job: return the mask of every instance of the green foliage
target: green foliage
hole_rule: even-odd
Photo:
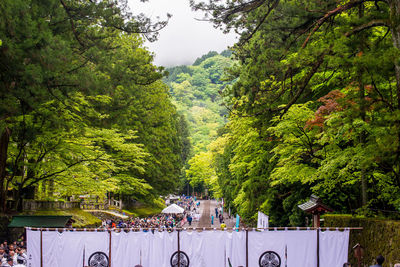
[[[378,209],[399,211],[400,169],[400,144],[399,96],[400,81],[399,52],[400,46],[399,1],[351,1],[220,1],[205,2],[191,1],[192,7],[208,12],[215,26],[240,32],[240,40],[232,50],[239,63],[232,66],[226,75],[234,84],[224,89],[222,95],[225,103],[230,109],[229,122],[219,136],[226,140],[222,152],[214,153],[213,162],[222,194],[228,205],[238,211],[241,216],[250,223],[254,223],[257,210],[262,210],[270,216],[272,224],[291,225],[305,225],[305,215],[298,211],[297,204],[305,201],[311,193],[317,194],[329,205],[339,212],[371,214]]]
[[[135,217],[142,217],[140,218],[146,217],[153,216],[157,214],[160,214],[161,212],[165,207],[164,201],[161,199],[155,199],[155,201],[154,202],[149,204],[150,203],[143,204],[139,206],[129,210],[123,210],[126,214],[127,215]]]
[[[102,199],[107,192],[139,199],[153,199],[162,194],[174,191],[179,182],[178,178],[187,156],[188,131],[184,122],[171,102],[167,87],[161,80],[165,70],[152,64],[153,56],[143,46],[143,37],[154,40],[159,29],[165,26],[166,22],[151,23],[149,19],[142,16],[133,17],[127,9],[127,1],[85,1],[55,0],[37,1],[7,0],[0,3],[2,45],[0,51],[0,83],[3,89],[0,93],[1,158],[0,163],[0,209],[4,211],[7,191],[12,189],[18,208],[23,197],[35,197],[62,198],[77,194],[96,194]],[[47,192],[37,192],[39,187]]]
[[[185,159],[187,159],[188,165],[185,172],[186,176],[181,177],[183,182],[188,186],[190,180],[190,185],[194,187],[196,191],[201,192],[205,189],[204,184],[216,195],[218,195],[219,190],[212,164],[211,154],[206,151],[209,144],[217,138],[217,130],[224,125],[227,112],[226,108],[222,104],[222,100],[218,94],[231,83],[223,80],[224,70],[232,65],[233,61],[229,58],[231,54],[225,51],[220,55],[216,52],[211,51],[197,60],[192,66],[179,66],[168,69],[169,76],[164,79],[170,88],[170,92],[178,111],[181,115],[181,121],[187,120],[188,124],[183,127],[185,132],[190,138],[184,140]]]
[[[196,59],[194,63],[193,62],[193,66],[197,66],[201,64],[203,61],[207,59],[218,55],[218,52],[214,51],[211,51],[201,57]]]
[[[222,106],[222,100],[218,94],[230,83],[222,81],[224,70],[232,65],[233,61],[228,57],[220,55],[212,51],[196,60],[196,63],[191,66],[179,66],[168,69],[169,75],[165,80],[170,87],[170,91],[178,110],[187,120],[192,145],[195,153],[206,150],[207,145],[217,137],[216,130],[222,126],[225,122],[223,116],[227,114],[226,108]]]

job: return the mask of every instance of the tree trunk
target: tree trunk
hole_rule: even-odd
[[[15,200],[16,204],[15,203],[15,208],[18,212],[22,212],[23,210],[23,196],[22,192],[23,188],[22,189],[22,184],[19,184],[18,188],[17,188]]]
[[[390,8],[390,28],[392,36],[393,46],[399,50],[400,50],[400,0],[391,0],[388,1]],[[400,109],[400,69],[399,60],[397,57],[394,62],[395,68],[396,87],[397,99],[397,109]],[[398,139],[397,150],[396,156],[397,168],[400,169],[400,121],[396,121],[398,134],[397,135]]]
[[[50,179],[48,182],[48,188],[47,195],[49,199],[53,199],[52,198],[54,195],[54,188],[55,186],[54,179]]]
[[[6,171],[8,152],[9,138],[10,140],[11,131],[6,126],[3,133],[0,138],[0,212],[6,212],[6,206],[7,190],[5,182],[7,173]]]
[[[363,75],[364,71],[363,67],[361,66],[358,71],[359,96],[360,106],[360,116],[363,121],[366,122],[366,110],[365,91],[365,87],[363,79]],[[368,202],[368,196],[367,191],[368,187],[367,180],[367,172],[366,168],[362,162],[361,169],[361,186],[362,206],[366,206]],[[365,33],[360,33],[360,41],[361,39],[359,50],[360,48],[360,52],[363,52],[365,48],[364,44],[366,37]],[[359,140],[364,149],[365,146],[367,134],[365,131],[361,131],[360,138]],[[364,5],[362,4],[359,8],[359,16],[360,18],[364,17]]]

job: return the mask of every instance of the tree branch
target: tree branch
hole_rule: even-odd
[[[330,18],[345,11],[350,9],[363,3],[369,0],[357,0],[355,1],[351,1],[348,3],[344,5],[342,5],[333,10],[329,11],[321,18],[316,22],[316,26],[314,28],[309,34],[302,46],[302,48],[305,48],[309,41],[312,35]]]
[[[59,171],[54,172],[50,174],[45,175],[31,181],[26,187],[29,187],[38,182],[46,179],[50,177],[55,176],[62,173],[75,166],[81,163],[86,162],[91,162],[99,160],[105,153],[104,153],[93,159],[83,159],[76,162],[72,163],[68,165],[63,169]]]
[[[79,44],[83,47],[85,47],[85,45],[81,40],[78,33],[77,34],[76,28],[74,22],[74,21],[68,7],[66,5],[64,1],[62,0],[60,0],[61,3],[69,18],[69,19],[73,33],[75,37]]]
[[[250,40],[253,36],[256,33],[272,11],[273,10],[275,9],[279,2],[279,0],[275,0],[273,4],[269,7],[268,12],[266,12],[266,13],[261,20],[257,25],[253,31],[242,41],[241,40],[241,45],[242,45]]]
[[[318,70],[323,61],[326,54],[324,52],[323,54],[319,56],[318,60],[315,62],[310,71],[303,80],[303,81],[299,88],[294,96],[285,107],[279,108],[271,111],[284,111],[282,115],[287,112],[290,107],[297,102],[297,101],[308,85],[310,81],[314,75]]]
[[[369,28],[380,26],[388,26],[385,20],[373,20],[365,24],[358,26],[354,28],[349,32],[346,33],[345,36],[348,37],[352,35],[362,31]]]

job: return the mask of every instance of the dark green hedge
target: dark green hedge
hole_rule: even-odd
[[[385,262],[383,266],[387,267],[392,266],[396,263],[400,263],[400,221],[396,221],[370,218],[364,218],[354,217],[350,215],[324,215],[324,227],[363,227],[363,230],[352,230],[350,234],[349,255],[349,261],[356,266],[357,261],[354,256],[352,247],[358,243],[364,247],[364,253],[363,266],[369,266],[373,264],[376,256],[380,254],[385,257]]]
[[[0,216],[0,242],[3,242],[3,240],[7,239],[9,233],[8,232],[8,224],[10,223],[11,219],[11,217],[9,216]]]

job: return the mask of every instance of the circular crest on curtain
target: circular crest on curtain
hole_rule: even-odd
[[[109,261],[108,257],[105,253],[101,252],[95,252],[90,256],[88,261],[88,265],[92,267],[108,267],[109,265]]]
[[[279,255],[276,252],[272,251],[266,251],[260,256],[259,261],[259,266],[262,267],[280,267],[281,265],[281,259]]]
[[[189,258],[185,252],[181,251],[179,253],[179,260],[178,257],[178,251],[177,251],[173,253],[170,260],[171,267],[179,267],[177,266],[184,267],[189,267],[190,262],[189,259]],[[179,262],[180,264],[180,265],[178,264]]]

